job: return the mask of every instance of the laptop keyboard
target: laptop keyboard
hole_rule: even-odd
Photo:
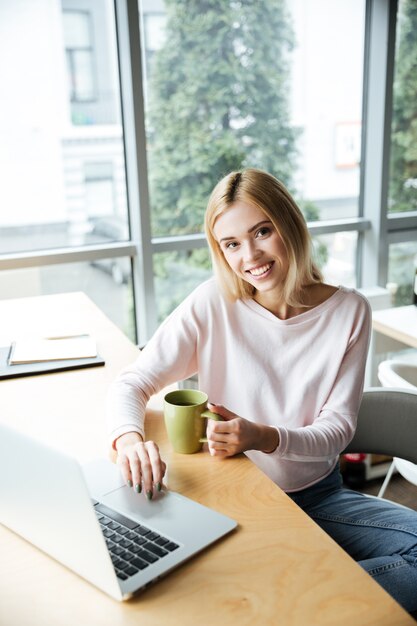
[[[134,521],[100,503],[93,501],[95,511],[107,545],[118,579],[126,580],[179,548],[179,545],[169,539]]]

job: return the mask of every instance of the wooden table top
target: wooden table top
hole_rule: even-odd
[[[397,307],[380,310],[373,312],[373,329],[376,331],[403,343],[411,347],[417,348],[417,306],[412,305]]]
[[[406,626],[415,623],[386,593],[271,481],[243,455],[223,461],[211,458],[205,450],[193,455],[174,454],[167,441],[160,408],[161,395],[150,400],[146,424],[148,436],[156,440],[168,465],[168,487],[236,519],[239,525],[237,530],[185,564],[135,598],[125,603],[116,602],[10,531],[0,525],[0,624],[6,626],[71,626],[78,624],[105,626],[145,626],[211,624],[233,625],[336,626]],[[106,389],[121,368],[136,359],[137,349],[95,306],[84,294],[77,293],[0,302],[0,345],[4,345],[24,323],[27,330],[42,330],[58,321],[67,331],[77,327],[96,336],[99,351],[106,361],[107,366],[4,381],[0,383],[1,421],[49,443],[85,462],[109,454],[104,417]]]

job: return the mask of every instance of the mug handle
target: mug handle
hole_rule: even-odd
[[[219,415],[209,410],[204,410],[199,417],[212,419],[215,421],[223,421],[223,418]],[[199,442],[204,443],[208,441],[207,437],[199,438]]]

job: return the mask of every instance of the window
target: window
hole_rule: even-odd
[[[155,285],[155,297],[157,304],[157,308],[158,322],[160,322],[195,288],[202,282],[210,278],[212,273],[208,250],[205,249],[191,251],[187,250],[160,253],[154,254]],[[194,257],[190,263],[190,256]]]
[[[0,213],[0,255],[23,255],[29,267],[21,268],[10,259],[7,271],[0,272],[1,298],[76,290],[83,290],[135,339],[131,260],[132,246],[128,247],[129,237],[123,132],[120,110],[120,95],[114,9],[112,0],[63,0],[59,5],[53,0],[17,0],[6,8],[3,2],[0,7],[0,75],[4,92],[9,95],[0,102],[0,198],[2,209]]]
[[[69,86],[70,100],[79,102],[95,100],[95,91],[93,60],[94,62],[92,39],[91,33],[90,14],[84,11],[65,10],[63,13],[63,24]]]
[[[313,237],[314,248],[318,264],[321,268],[327,282],[336,285],[343,285],[347,287],[357,287],[356,262],[358,233],[354,231],[346,232],[341,231],[332,234],[322,235]]]
[[[88,162],[84,163],[84,180],[86,191],[86,203],[88,216],[92,219],[99,219],[113,214],[115,200],[114,196],[115,192],[114,183],[113,162]],[[120,237],[122,239],[128,237]]]
[[[363,69],[364,2],[344,0],[330,3],[320,0],[295,0],[291,2],[225,3],[219,0],[207,8],[205,3],[194,2],[191,7],[180,2],[171,2],[167,8],[163,29],[146,30],[145,59],[152,58],[147,85],[147,129],[153,235],[201,233],[207,197],[217,181],[228,171],[246,166],[258,167],[270,171],[294,191],[308,219],[328,219],[358,216],[359,176]],[[145,24],[150,17],[145,2],[143,8]],[[355,32],[355,46],[351,45],[351,32]]]
[[[387,279],[394,294],[393,302],[395,306],[412,304],[415,267],[417,260],[417,86],[417,16],[416,3],[411,0],[398,0],[395,38],[392,115],[390,130],[389,170],[387,207],[388,217],[387,222],[388,272]]]
[[[253,166],[267,169],[281,178],[295,195],[309,223],[318,262],[328,282],[363,287],[396,283],[398,303],[408,303],[417,229],[415,130],[416,13],[414,0],[272,0],[261,2],[222,1],[183,3],[178,0],[143,0],[139,3],[122,0],[19,0],[0,4],[0,78],[7,97],[0,100],[0,258],[0,298],[82,289],[134,340],[136,323],[139,343],[144,343],[161,320],[200,282],[212,274],[202,223],[208,195],[219,178],[234,168]]]
[[[77,291],[82,291],[93,300],[120,329],[134,342],[136,334],[133,312],[133,294],[131,278],[130,259],[122,258],[103,259],[85,263],[77,262],[27,268],[16,270],[4,270],[0,272],[0,299],[15,298],[62,293]]]
[[[145,30],[144,68],[146,104],[146,124],[152,233],[156,238],[170,236],[185,237],[178,250],[182,263],[176,263],[175,280],[171,280],[170,298],[161,296],[159,287],[162,277],[172,275],[173,254],[154,255],[155,284],[159,315],[169,313],[168,302],[174,307],[191,288],[190,275],[208,275],[209,263],[199,250],[186,249],[188,236],[202,233],[204,212],[209,194],[218,180],[231,170],[249,166],[265,169],[277,176],[294,192],[308,222],[359,217],[359,199],[365,2],[345,0],[330,3],[324,0],[269,1],[260,3],[212,2],[209,8],[202,0],[186,6],[181,2],[159,3],[166,19],[155,21],[152,3],[141,2]],[[329,282],[357,285],[356,266],[357,233],[324,235],[317,242],[318,260]],[[351,40],[351,32],[355,32],[355,46]]]
[[[417,15],[416,4],[411,0],[400,0],[398,6],[393,93],[393,107],[391,131],[391,151],[389,185],[388,211],[392,213],[417,211],[417,62]]]
[[[417,232],[414,240],[407,241],[389,245],[389,252],[388,281],[393,292],[393,302],[394,306],[398,306],[409,305],[413,303],[413,292],[417,263]]]

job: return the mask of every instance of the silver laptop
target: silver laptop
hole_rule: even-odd
[[[237,525],[235,521],[176,493],[163,489],[150,501],[124,484],[118,468],[109,461],[99,460],[82,467],[75,459],[5,426],[0,424],[0,522],[114,598],[123,601],[157,580],[207,546],[234,529]]]

